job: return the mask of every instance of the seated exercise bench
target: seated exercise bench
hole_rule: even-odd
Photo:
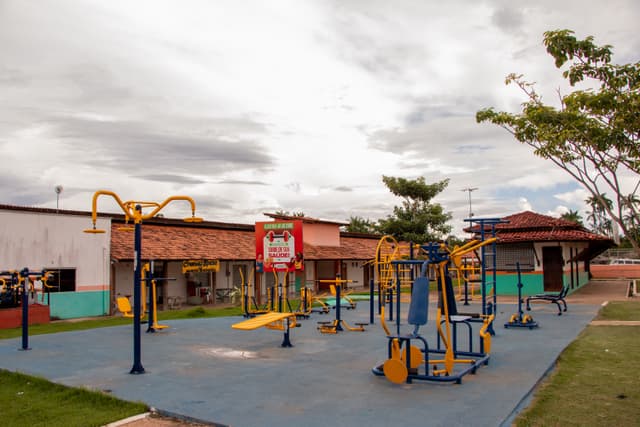
[[[257,316],[232,325],[232,329],[245,330],[254,330],[263,327],[270,329],[280,330],[284,331],[284,338],[281,347],[293,347],[290,340],[290,327],[295,327],[300,326],[297,322],[296,313],[292,313],[268,312],[268,313]]]
[[[134,317],[131,305],[129,299],[126,297],[117,297],[116,302],[117,300],[117,305],[118,311],[120,311],[121,312],[123,317],[128,318],[132,318]]]
[[[563,286],[562,290],[556,293],[548,292],[543,293],[530,296],[526,298],[526,306],[527,310],[531,310],[530,301],[536,300],[547,301],[551,303],[555,303],[558,308],[558,315],[562,315],[562,311],[567,311],[567,305],[565,299],[568,292],[568,286]]]

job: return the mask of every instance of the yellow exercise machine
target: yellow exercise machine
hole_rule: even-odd
[[[414,259],[414,255],[419,251],[419,245],[410,245],[406,243],[398,243],[394,237],[389,235],[385,235],[379,241],[376,250],[376,255],[374,259],[368,262],[374,265],[378,281],[377,285],[378,303],[378,314],[381,314],[382,306],[387,304],[388,308],[387,312],[389,320],[393,320],[394,310],[394,303],[399,304],[400,300],[394,300],[395,296],[400,297],[402,289],[407,289],[411,287],[415,273],[414,269],[409,265],[400,265],[399,261],[406,259]],[[374,324],[374,285],[371,281],[370,286],[370,324]]]
[[[148,285],[142,287],[144,289],[149,288],[149,317],[147,333],[152,333],[158,330],[169,328],[169,325],[162,325],[158,323],[157,312],[157,282],[160,281],[176,280],[169,278],[153,278],[153,271],[152,263],[145,263],[142,269],[143,276],[142,281]],[[145,298],[144,292],[142,296],[144,302]],[[144,314],[144,307],[143,312]]]
[[[469,305],[469,300],[473,300],[478,297],[481,283],[481,266],[480,258],[475,250],[468,252],[465,250],[478,243],[472,240],[461,247],[455,246],[454,251],[464,250],[465,254],[469,254],[473,256],[456,255],[451,257],[452,270],[456,271],[455,277],[457,284],[457,294],[456,296],[459,301],[464,301],[464,305]]]
[[[479,331],[480,347],[479,351],[474,351],[472,341],[471,317],[457,312],[452,282],[448,272],[448,267],[452,256],[460,256],[466,251],[491,242],[477,242],[464,249],[457,248],[451,251],[443,244],[434,243],[421,246],[428,260],[404,260],[402,264],[414,264],[422,266],[419,276],[413,282],[408,318],[408,324],[415,326],[411,333],[402,335],[399,331],[399,315],[396,319],[398,332],[392,334],[386,324],[383,308],[381,312],[381,322],[388,339],[388,360],[372,369],[374,375],[383,375],[394,383],[410,383],[414,380],[423,380],[460,383],[463,376],[469,373],[474,373],[481,364],[488,364],[491,345],[491,336],[487,330],[494,319],[494,315],[481,316],[482,326]],[[437,348],[429,348],[426,339],[420,335],[419,328],[427,323],[429,298],[429,273],[430,269],[437,276],[438,304],[436,314],[436,323],[438,342]],[[457,324],[465,324],[469,338],[469,347],[463,351],[458,348],[457,337]],[[462,369],[455,368],[462,365]]]
[[[190,196],[170,196],[162,202],[135,201],[131,200],[123,202],[116,193],[106,190],[100,190],[94,193],[92,201],[92,221],[93,227],[83,231],[89,233],[105,233],[105,230],[96,228],[98,214],[97,209],[97,201],[100,196],[111,196],[125,214],[125,223],[132,219],[134,225],[134,272],[133,295],[134,302],[133,311],[133,364],[130,374],[143,374],[145,371],[141,361],[140,310],[141,281],[142,277],[141,269],[142,265],[141,255],[142,251],[142,221],[153,217],[172,201],[187,201],[191,207],[192,216],[183,220],[190,223],[202,222],[202,218],[195,217],[195,202]],[[144,209],[152,209],[149,213],[144,213]]]
[[[345,320],[341,319],[341,290],[343,284],[351,282],[350,280],[340,279],[340,275],[337,275],[335,279],[320,280],[319,283],[328,283],[333,288],[331,293],[335,293],[335,298],[336,302],[335,307],[335,319],[332,321],[324,321],[318,322],[318,326],[317,329],[322,333],[328,333],[335,334],[346,329],[350,331],[357,331],[361,332],[365,331],[364,326],[367,323],[355,323],[359,326],[351,327]]]
[[[297,313],[289,311],[285,313],[285,308],[289,307],[287,296],[288,288],[286,277],[286,272],[282,282],[279,281],[278,273],[274,269],[275,282],[278,288],[277,292],[277,296],[273,295],[274,291],[271,291],[270,304],[272,310],[255,316],[241,322],[232,325],[231,328],[239,330],[253,330],[264,327],[267,329],[283,331],[284,335],[281,347],[293,347],[290,338],[290,328],[300,326],[297,320]]]

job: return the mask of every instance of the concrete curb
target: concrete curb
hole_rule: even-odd
[[[148,412],[136,415],[120,420],[108,424],[102,427],[119,427],[135,421],[138,421],[146,418],[150,416],[152,412]]]

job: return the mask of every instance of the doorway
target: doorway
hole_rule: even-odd
[[[542,247],[543,269],[543,284],[545,292],[559,292],[563,286],[563,267],[562,248],[558,246],[554,246],[550,247]]]

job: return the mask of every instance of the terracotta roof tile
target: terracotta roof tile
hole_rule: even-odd
[[[609,246],[613,246],[613,241],[608,237],[590,232],[580,225],[574,222],[528,211],[507,216],[501,219],[509,222],[495,224],[496,234],[499,239],[498,243],[530,242],[535,241],[585,241],[597,243],[600,245]],[[477,224],[476,226],[468,228],[464,231],[479,232],[480,228]]]
[[[163,226],[142,224],[142,251],[141,255],[143,259],[153,259],[174,260],[197,259],[247,260],[255,258],[255,234],[251,231],[246,231],[178,226]],[[121,230],[122,224],[113,223],[111,230],[111,257],[118,260],[133,259],[133,244],[134,236],[132,232]]]
[[[255,235],[253,231],[248,231],[198,227],[142,224],[142,259],[174,260],[197,259],[246,260],[255,259]],[[305,259],[360,259],[365,260],[372,259],[375,255],[378,240],[370,238],[340,237],[341,247],[305,245]],[[113,259],[122,260],[133,260],[133,244],[134,236],[132,232],[121,230],[123,224],[113,223],[111,229],[111,255]]]
[[[544,215],[529,211],[525,211],[523,212],[507,216],[501,219],[509,222],[495,225],[497,230],[523,229],[538,228],[555,228],[559,227],[566,228],[571,228],[582,227],[578,224],[561,218],[555,218],[550,216]]]
[[[608,241],[611,239],[583,230],[553,229],[551,230],[512,231],[498,231],[497,235],[499,239],[499,243],[505,243],[539,241],[581,241],[604,242]]]

